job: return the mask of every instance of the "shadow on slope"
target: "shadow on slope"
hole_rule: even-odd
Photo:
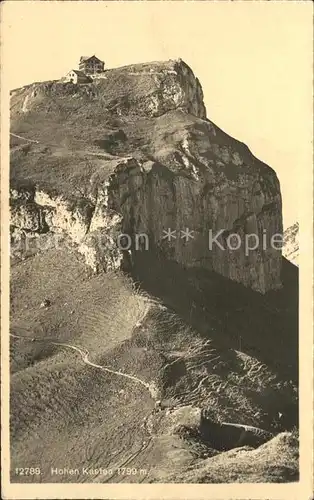
[[[166,261],[148,252],[136,252],[135,257],[134,276],[145,290],[157,297],[205,339],[212,339],[225,350],[230,353],[232,349],[253,357],[266,366],[286,383],[295,384],[298,380],[298,279],[297,268],[284,259],[282,272],[283,286],[281,290],[268,292],[265,296],[213,273],[197,269],[184,269],[174,262]],[[287,419],[286,428],[290,428],[298,422],[298,409],[287,394],[287,399],[282,409]],[[266,408],[276,406],[276,395],[267,390],[262,394]]]
[[[284,258],[282,272],[283,288],[263,295],[249,289],[216,273],[196,268],[183,268],[178,264],[159,257],[150,252],[135,252],[134,278],[139,281],[143,289],[162,300],[165,305],[173,310],[190,325],[205,336],[216,337],[221,344],[257,357],[261,361],[267,363],[279,374],[289,379],[297,380],[298,368],[298,269]]]

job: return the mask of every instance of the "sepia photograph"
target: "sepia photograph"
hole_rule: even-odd
[[[5,1],[2,6],[2,106],[7,106],[7,125],[2,127],[2,255],[3,304],[2,334],[4,426],[8,425],[2,446],[8,449],[1,471],[6,482],[4,498],[36,498],[169,498],[153,489],[164,484],[164,492],[181,485],[180,499],[195,488],[194,498],[232,498],[238,486],[250,484],[257,488],[286,485],[287,496],[265,497],[283,500],[300,484],[300,468],[303,462],[307,487],[305,498],[312,496],[309,455],[313,445],[312,305],[313,121],[313,10],[310,2],[114,1]],[[211,496],[215,485],[229,485],[229,496]],[[124,494],[107,495],[109,485],[125,486]],[[11,486],[23,491],[26,496],[11,496]],[[102,487],[93,497],[91,486]],[[80,495],[81,484],[91,488]],[[147,488],[143,497],[137,487]],[[265,498],[261,495],[235,498]]]

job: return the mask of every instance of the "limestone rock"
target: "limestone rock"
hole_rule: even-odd
[[[36,204],[32,203],[24,203],[16,202],[11,204],[10,217],[10,224],[15,227],[23,230],[40,232],[41,228],[41,222],[40,213]]]
[[[79,243],[86,234],[89,228],[93,208],[90,202],[85,199],[78,199],[74,201],[65,199],[59,196],[54,197],[42,191],[36,191],[34,199],[35,203],[41,207],[44,214],[46,223],[50,230],[63,231],[76,243]]]
[[[85,258],[86,263],[92,268],[94,272],[100,272],[101,270],[108,271],[114,270],[120,268],[124,257],[123,253],[116,244],[115,238],[108,232],[95,231],[85,236],[78,247],[78,250]]]

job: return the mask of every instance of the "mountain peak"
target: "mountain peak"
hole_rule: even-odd
[[[281,252],[268,244],[273,234],[281,232],[282,224],[280,187],[275,171],[255,157],[244,144],[229,136],[207,118],[201,85],[188,65],[182,59],[130,65],[105,71],[89,83],[77,84],[61,81],[34,84],[15,91],[11,99],[11,172],[12,184],[18,188],[26,182],[33,184],[35,211],[40,219],[54,231],[60,224],[83,248],[84,255],[95,255],[93,231],[110,232],[119,219],[119,230],[133,238],[140,232],[150,236],[150,250],[159,252],[182,265],[213,270],[262,293],[280,287]],[[250,233],[254,233],[258,241],[257,247],[248,251],[244,248]],[[104,259],[109,266],[118,264],[121,260],[115,251],[109,265],[104,255],[98,257],[97,269]],[[44,216],[42,207],[48,205],[59,214]],[[263,249],[262,232],[267,232],[268,247]],[[14,219],[14,226],[26,223],[19,221],[19,210]],[[166,238],[164,232],[170,229],[176,237]],[[65,204],[69,215],[64,213]]]

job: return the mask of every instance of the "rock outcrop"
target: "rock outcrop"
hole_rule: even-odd
[[[163,63],[150,63],[109,70],[104,78],[87,85],[77,85],[54,82],[34,84],[12,92],[12,148],[11,171],[12,225],[15,237],[21,231],[31,234],[49,231],[66,233],[95,270],[119,267],[127,253],[152,251],[174,260],[184,267],[194,266],[213,271],[262,293],[280,287],[281,251],[272,242],[272,236],[282,232],[281,198],[279,182],[274,171],[253,156],[246,146],[226,134],[207,118],[201,86],[191,70],[182,60]]]

